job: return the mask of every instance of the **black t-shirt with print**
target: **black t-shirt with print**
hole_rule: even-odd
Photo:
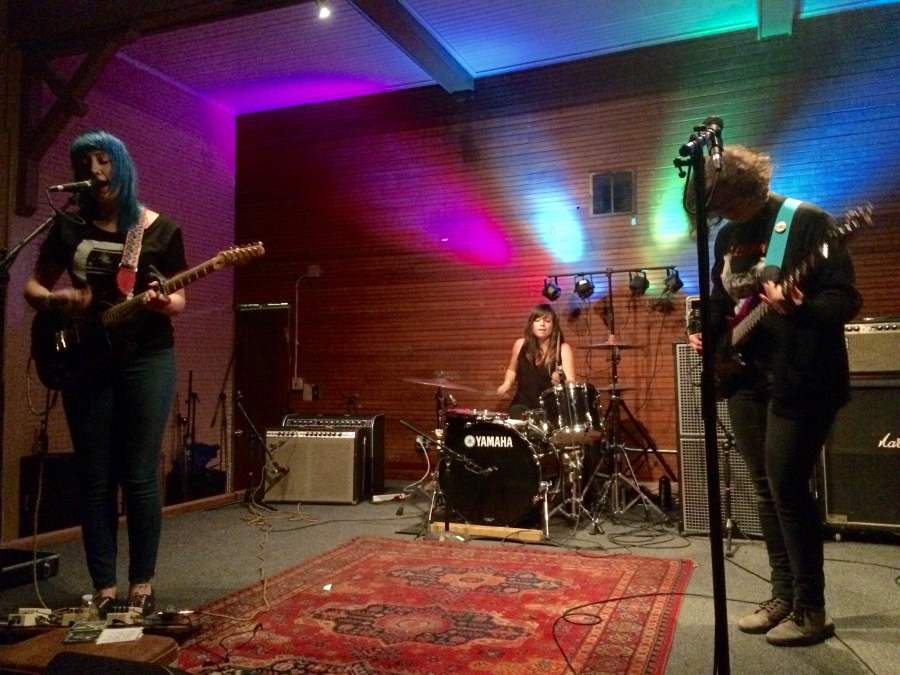
[[[63,218],[57,218],[42,245],[39,256],[39,264],[48,263],[66,268],[74,286],[90,286],[93,295],[92,310],[99,312],[122,299],[117,287],[116,278],[125,240],[125,233],[104,231],[89,222],[82,225]],[[135,293],[145,290],[152,279],[148,274],[151,266],[167,278],[187,268],[181,230],[175,223],[160,214],[153,223],[144,231],[138,265]],[[169,317],[155,311],[143,311],[113,330],[115,339],[127,341],[144,352],[173,346],[174,342],[172,324]]]
[[[804,303],[786,317],[770,311],[742,348],[742,354],[752,365],[749,384],[768,381],[777,413],[789,416],[823,406],[840,406],[849,398],[849,376],[843,326],[859,310],[860,298],[854,287],[853,265],[842,242],[832,242],[828,247],[828,258],[818,261],[800,287],[804,294]],[[727,329],[726,322],[740,299],[759,293],[762,280],[773,278],[777,283],[777,272],[765,267],[766,248],[785,197],[772,194],[762,211],[750,221],[724,224],[716,237],[710,311],[713,334],[720,335]],[[819,208],[804,202],[797,209],[786,246],[781,270],[792,271],[823,240],[835,221]]]

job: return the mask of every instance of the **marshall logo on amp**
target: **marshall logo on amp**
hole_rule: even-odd
[[[513,439],[509,436],[465,435],[463,442],[467,448],[471,448],[475,447],[482,448],[513,448]]]
[[[884,435],[884,436],[880,441],[877,446],[878,448],[893,449],[900,449],[900,435],[892,438],[890,431]]]

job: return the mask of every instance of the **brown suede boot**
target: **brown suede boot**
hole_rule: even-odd
[[[775,627],[792,612],[792,602],[779,598],[772,598],[762,603],[753,613],[744,616],[738,620],[737,625],[742,632],[754,634],[765,633]]]
[[[766,641],[777,646],[799,646],[816,644],[834,635],[834,624],[826,615],[825,610],[798,609],[790,613],[788,617],[766,633]]]

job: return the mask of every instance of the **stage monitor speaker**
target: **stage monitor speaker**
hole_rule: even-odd
[[[689,345],[677,342],[674,346],[678,430],[680,496],[682,521],[682,531],[688,534],[705,534],[709,532],[709,508],[706,458],[700,387],[702,360]],[[730,478],[731,519],[739,535],[758,537],[762,536],[752,481],[745,462],[736,450],[729,451],[727,461],[724,453],[726,436],[721,427],[717,427],[717,442],[723,527],[726,521],[725,499],[726,483]],[[726,403],[720,401],[717,405],[717,416],[726,430],[732,431]]]
[[[277,464],[287,470],[287,474],[269,481],[265,496],[266,501],[349,504],[357,504],[364,493],[363,482],[365,478],[363,436],[359,430],[346,431],[330,430],[308,430],[277,428],[266,431],[266,443]]]
[[[839,411],[830,437],[823,450],[820,487],[823,498],[826,524],[849,528],[900,531],[900,416],[900,380],[855,380],[851,382],[851,401]]]

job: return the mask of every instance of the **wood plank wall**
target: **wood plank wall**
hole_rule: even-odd
[[[898,106],[900,12],[892,8],[804,20],[793,37],[759,42],[749,31],[477,80],[475,93],[451,96],[435,87],[246,116],[238,118],[236,228],[239,241],[263,239],[269,252],[264,261],[237,272],[237,302],[293,301],[296,280],[300,376],[319,387],[322,400],[308,403],[295,393],[290,406],[298,412],[342,412],[347,395],[359,395],[363,410],[386,413],[387,478],[414,477],[425,469],[411,433],[398,423],[401,418],[427,430],[434,427],[434,389],[403,381],[444,374],[481,390],[456,394],[459,406],[504,410],[506,404],[489,393],[500,384],[511,347],[548,273],[677,264],[689,292],[697,292],[696,250],[680,210],[680,184],[670,162],[694,125],[711,113],[725,118],[725,141],[765,148],[777,162],[774,187],[837,212],[865,198],[875,203],[880,230],[863,233],[852,246],[867,315],[900,314],[896,293],[882,271],[900,266],[895,225],[900,208],[900,120]],[[663,449],[677,447],[672,342],[683,338],[683,291],[669,313],[651,309],[661,287],[663,273],[652,273],[649,295],[633,301],[627,291],[627,275],[614,275],[617,335],[645,347],[623,353],[619,380],[629,386],[625,401]],[[556,305],[577,355],[577,379],[601,386],[610,382],[608,353],[584,348],[607,337],[603,277],[589,306],[571,299],[571,279],[560,279],[565,292]],[[637,222],[626,216],[590,217],[589,172],[623,168],[637,171]],[[300,279],[312,265],[321,266],[321,277]]]

